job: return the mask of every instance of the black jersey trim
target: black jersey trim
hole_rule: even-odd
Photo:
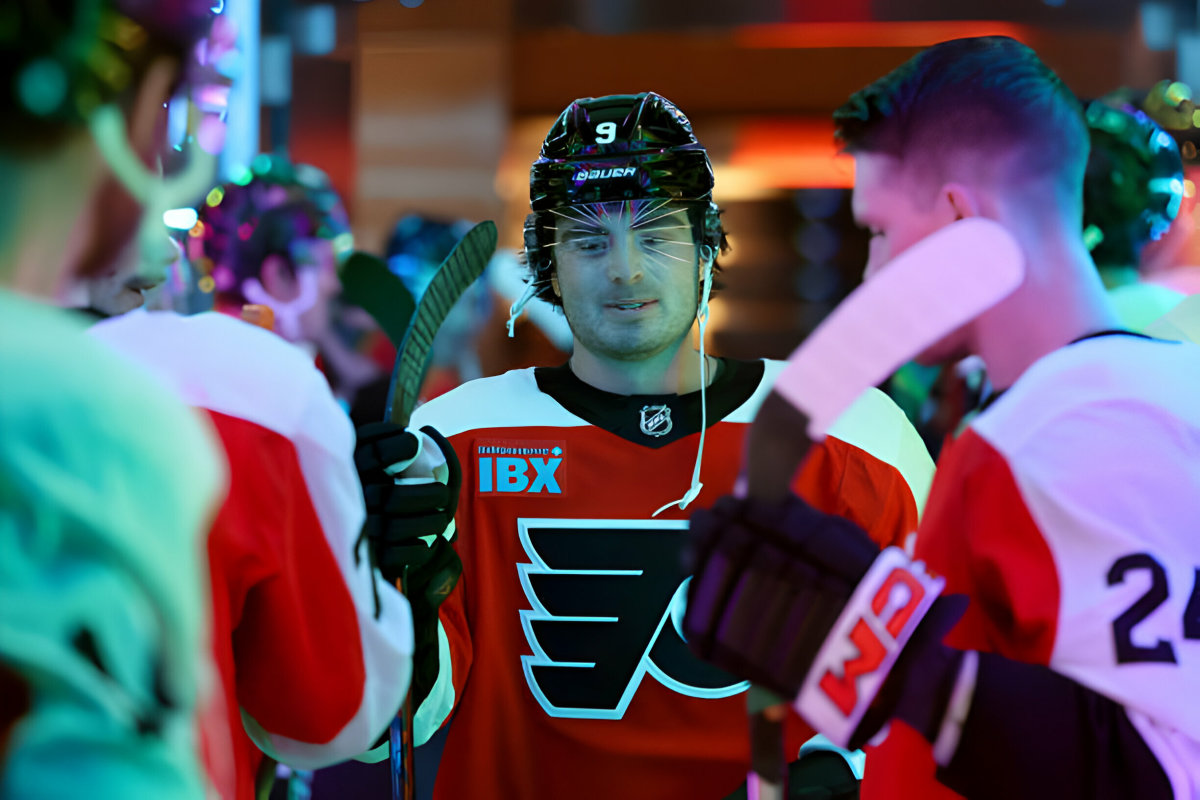
[[[1070,346],[1082,342],[1097,338],[1115,336],[1126,336],[1154,341],[1160,341],[1142,333],[1124,329],[1106,329],[1080,336],[1070,341],[1066,346]],[[989,394],[978,406],[976,411],[981,412],[986,410],[1008,390],[1007,389]]]
[[[621,395],[601,390],[581,380],[565,364],[557,367],[539,367],[533,371],[539,390],[548,395],[570,412],[590,424],[608,431],[633,443],[657,449],[701,430],[701,393]],[[747,401],[760,386],[766,368],[763,361],[741,361],[721,358],[715,378],[705,392],[708,405],[707,417],[709,427],[727,416]],[[669,432],[656,436],[648,435],[641,430],[642,408],[665,405],[670,411],[671,426]]]

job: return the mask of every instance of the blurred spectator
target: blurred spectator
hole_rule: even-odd
[[[1146,245],[1162,238],[1177,217],[1184,194],[1183,167],[1177,143],[1145,113],[1123,100],[1119,93],[1090,102],[1084,110],[1090,134],[1091,149],[1084,184],[1084,238],[1124,327],[1139,331],[1175,306],[1184,296],[1164,286],[1143,281],[1138,262]]]
[[[180,248],[163,227],[157,241],[157,252],[149,253],[135,239],[130,242],[109,269],[94,277],[80,281],[74,296],[66,299],[66,306],[75,307],[99,319],[103,319],[123,314],[146,305],[148,293],[162,286],[169,276],[169,270],[180,261]]]
[[[477,281],[466,290],[452,309],[438,331],[434,341],[429,369],[422,392],[422,401],[437,396],[465,382],[482,376],[475,340],[491,314],[492,300],[484,281]],[[465,220],[453,221],[412,213],[401,218],[395,225],[386,247],[386,259],[390,270],[403,281],[418,303],[441,264],[471,227],[471,223]]]
[[[82,334],[80,321],[46,304],[80,276],[93,278],[129,243],[142,209],[114,171],[121,152],[144,165],[151,158],[164,107],[189,52],[211,21],[210,3],[197,0],[62,0],[52,3],[18,0],[3,6],[0,173],[6,189],[0,229],[0,522],[0,586],[0,666],[5,700],[0,706],[0,798],[148,797],[201,798],[207,794],[196,735],[200,688],[207,683],[207,602],[202,538],[218,501],[223,475],[208,429],[197,416],[141,372]],[[209,765],[218,790],[224,791],[224,744],[210,727]]]
[[[479,338],[492,314],[493,300],[486,281],[480,280],[471,285],[458,300],[439,329],[434,340],[427,374],[421,391],[420,402],[424,402],[483,374],[479,356]],[[445,219],[410,213],[397,221],[384,249],[388,269],[403,282],[415,302],[419,302],[440,266],[472,225],[469,221]],[[374,375],[358,383],[349,412],[357,426],[383,419],[396,350],[366,313],[354,306],[340,305],[334,328],[343,345],[351,347],[373,365]]]
[[[1196,124],[1196,105],[1191,87],[1179,81],[1162,80],[1145,93],[1126,90],[1120,94],[1122,99],[1142,110],[1171,135],[1178,144],[1184,167],[1184,192],[1180,212],[1162,237],[1146,245],[1141,253],[1140,268],[1144,281],[1163,286],[1185,295],[1200,294],[1200,237],[1197,233],[1195,180],[1200,179],[1200,131]]]
[[[336,271],[338,255],[348,250],[351,240],[345,209],[323,173],[308,165],[293,165],[278,156],[259,155],[242,179],[213,188],[201,207],[194,234],[188,241],[188,255],[200,274],[201,288],[214,292],[216,310],[237,315],[246,303],[266,305],[274,312],[277,333],[313,354],[330,327],[329,304],[340,288]]]

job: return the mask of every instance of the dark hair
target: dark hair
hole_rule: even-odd
[[[224,196],[216,206],[202,208],[200,238],[203,262],[198,265],[203,273],[213,275],[218,296],[230,302],[245,302],[241,287],[246,279],[259,277],[263,263],[269,256],[281,256],[287,270],[294,275],[296,270],[291,253],[291,243],[297,239],[317,237],[321,226],[321,211],[308,198],[292,196],[273,206],[263,200],[269,187],[255,182],[245,186],[229,185],[224,188]]]
[[[0,148],[23,155],[53,150],[75,131],[79,130],[96,107],[104,103],[128,101],[157,57],[171,57],[183,66],[192,46],[206,31],[212,19],[209,0],[5,0],[0,11],[0,110],[6,123],[0,127]]]
[[[462,219],[452,219],[429,215],[411,213],[403,216],[395,223],[385,245],[385,258],[390,259],[397,256],[407,256],[427,264],[440,265],[471,228],[472,222]]]
[[[290,246],[294,240],[316,238],[332,240],[336,254],[339,240],[350,234],[344,205],[328,177],[313,165],[292,162],[284,155],[259,153],[235,180],[214,187],[199,208],[196,228],[186,241],[187,255],[201,276],[211,277],[218,297],[233,302],[244,302],[241,286],[248,277],[259,277],[263,261],[272,254],[282,257],[289,272],[296,274]]]
[[[994,163],[997,154],[1016,152],[1020,157],[1005,162],[1013,177],[1058,176],[1062,186],[1079,193],[1089,145],[1080,103],[1062,81],[1041,61],[1032,49],[1011,38],[997,36],[949,40],[928,48],[882,78],[851,96],[834,114],[836,134],[848,153],[881,153],[898,158],[906,166],[941,178],[951,166],[946,156],[967,154],[975,165]]]

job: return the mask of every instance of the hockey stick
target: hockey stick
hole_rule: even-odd
[[[1024,258],[1018,244],[1004,228],[989,219],[973,218],[954,222],[907,249],[847,297],[793,353],[748,430],[741,488],[750,496],[779,501],[789,492],[795,473],[815,442],[822,440],[834,421],[870,388],[882,382],[899,367],[1008,296],[1024,279]],[[757,720],[752,725],[752,751],[755,755],[755,771],[749,776],[748,787],[760,800],[783,797],[787,782],[777,783],[772,775],[785,774],[787,759],[776,744],[782,737],[782,722],[769,723]]]
[[[420,299],[397,354],[387,401],[388,419],[397,425],[406,425],[415,406],[431,353],[435,335],[459,297],[483,272],[495,251],[497,242],[497,231],[494,221],[483,221],[469,230],[443,262]]]
[[[1173,309],[1149,324],[1143,329],[1144,333],[1159,338],[1200,344],[1200,294],[1185,297]]]
[[[437,331],[461,295],[483,272],[495,251],[498,237],[495,222],[485,221],[476,225],[462,238],[440,266],[413,312],[399,345],[387,401],[387,420],[406,428],[414,409],[431,354],[433,341]],[[393,800],[413,800],[416,791],[413,764],[412,692],[410,686],[399,714],[393,719],[389,728],[389,743]],[[396,586],[403,594],[407,581],[407,569]]]
[[[383,260],[366,252],[355,251],[341,264],[338,271],[344,300],[367,311],[397,348],[401,345],[415,309],[415,301],[401,279],[391,272]]]
[[[751,686],[747,695],[747,708],[749,715],[751,754],[751,769],[746,781],[747,800],[784,800],[787,789],[788,756],[785,752],[785,734],[783,722],[772,719],[765,713],[766,707],[787,701],[776,697],[774,693],[757,686]]]
[[[848,296],[792,354],[749,429],[743,467],[746,493],[761,498],[783,498],[797,469],[814,441],[820,441],[832,425],[866,390],[882,382],[899,367],[996,304],[1017,288],[1024,278],[1024,258],[1014,238],[997,222],[973,217],[950,224],[904,251]]]

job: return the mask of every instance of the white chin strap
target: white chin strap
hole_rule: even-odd
[[[534,283],[531,279],[526,285],[522,295],[511,305],[509,317],[506,324],[508,338],[514,338],[514,328],[516,321],[529,301],[535,297],[536,293],[536,288]]]
[[[697,453],[690,487],[682,498],[668,503],[656,510],[652,516],[656,516],[674,505],[683,511],[699,495],[703,487],[700,477],[707,423],[706,387],[709,381],[705,339],[706,328],[709,312],[709,299],[711,291],[715,254],[711,246],[705,245],[700,248],[700,257],[705,266],[701,294],[701,300],[697,316],[699,328],[699,347],[698,351],[700,363],[701,427]]]

